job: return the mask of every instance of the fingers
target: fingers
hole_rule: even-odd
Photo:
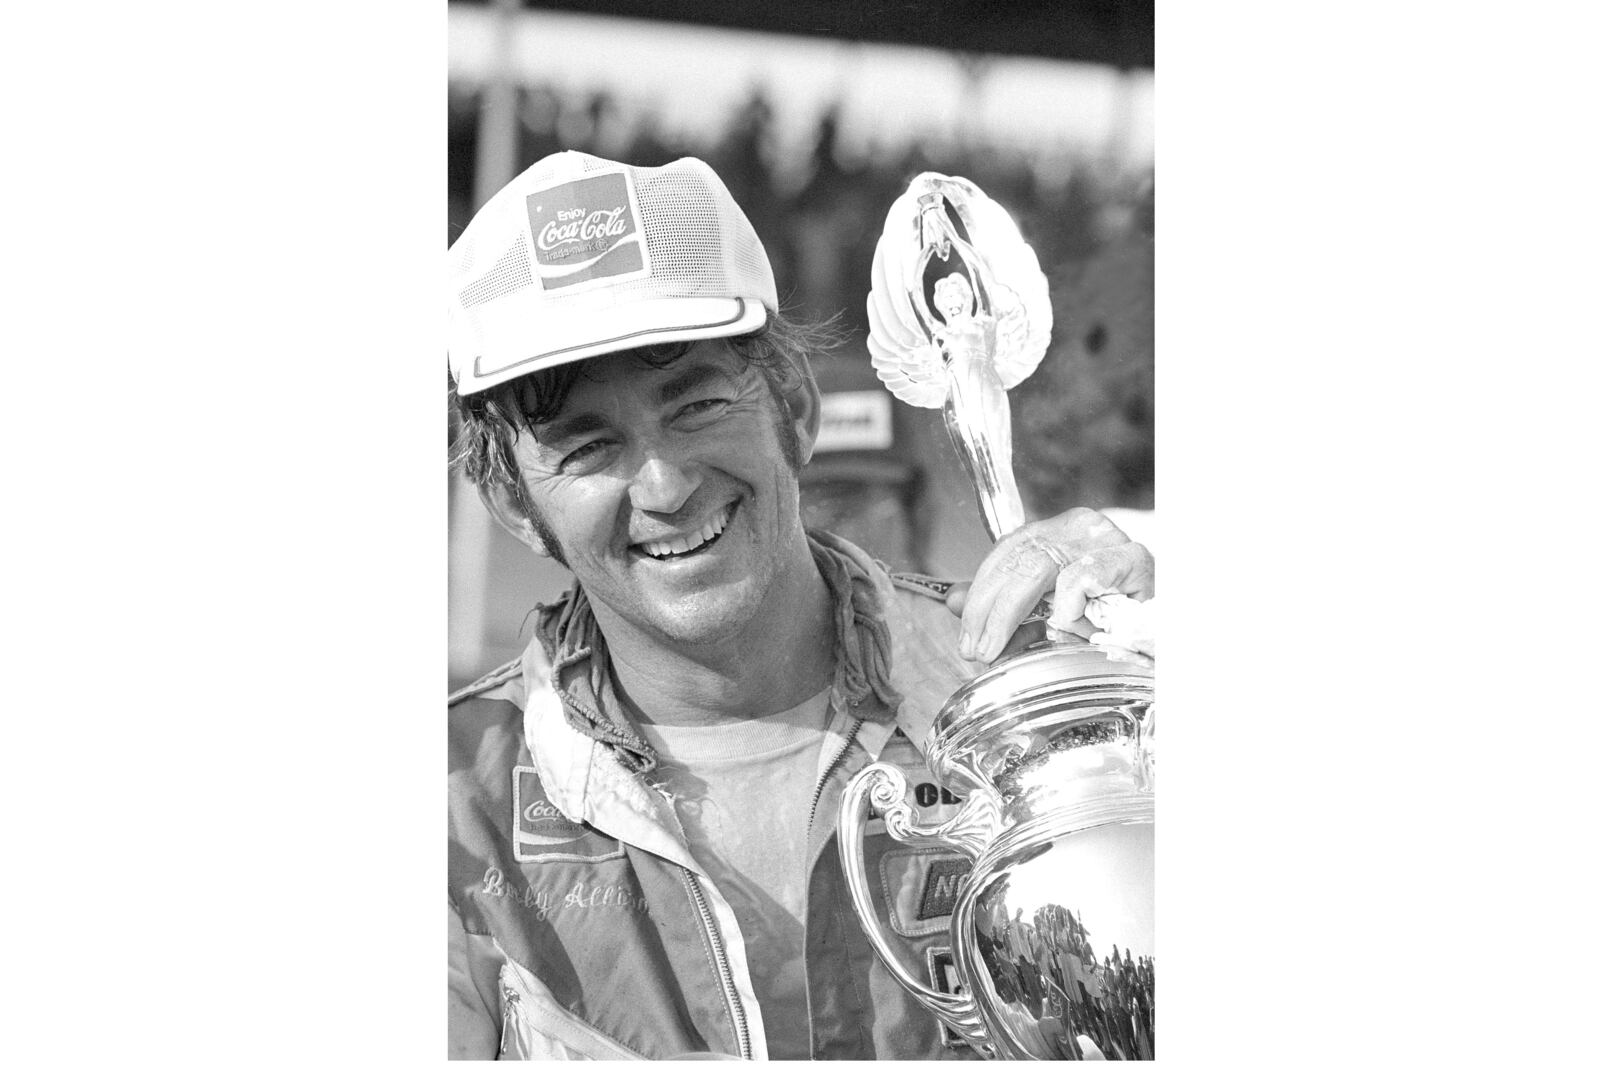
[[[1133,541],[1088,553],[1062,569],[1056,579],[1050,626],[1063,629],[1083,616],[1090,598],[1112,593],[1123,593],[1136,600],[1149,600],[1154,594],[1154,561],[1147,548]]]
[[[965,597],[960,652],[965,657],[990,662],[999,654],[1018,625],[1052,586],[1056,575],[1065,559],[1060,552],[1025,527],[1000,541],[980,566]]]
[[[981,646],[987,620],[998,611],[1006,615],[1015,604],[1025,605],[1009,621],[1012,628],[1052,586],[1055,574],[1075,557],[1100,546],[1129,540],[1115,525],[1090,509],[1074,508],[1054,518],[1031,523],[1003,537],[979,566],[963,609],[964,629],[976,646]],[[997,639],[1002,644],[1009,630]]]
[[[1153,561],[1146,549],[1133,543],[1113,522],[1091,509],[1075,508],[1055,517],[1029,524],[1001,539],[982,563],[969,588],[953,589],[947,603],[963,617],[960,653],[967,658],[989,663],[1000,654],[1022,620],[1028,615],[1046,592],[1062,588],[1058,577],[1087,556],[1090,560],[1073,571],[1066,588],[1075,594],[1066,608],[1074,613],[1067,619],[1059,603],[1051,624],[1063,630],[1082,613],[1088,596],[1112,589],[1143,597],[1153,595]],[[1123,581],[1133,582],[1132,587],[1116,584]]]
[[[1042,617],[1030,622],[1025,621],[1016,631],[1006,643],[1002,651],[1002,655],[1009,655],[1047,638],[1049,634]],[[961,582],[952,584],[946,595],[946,606],[957,616],[962,615],[971,582]]]

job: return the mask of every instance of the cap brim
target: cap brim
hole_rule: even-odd
[[[618,351],[662,343],[741,335],[759,330],[767,322],[767,310],[760,300],[735,297],[672,297],[639,301],[587,315],[564,315],[524,327],[532,350],[506,361],[496,361],[480,355],[470,361],[457,384],[458,395],[471,395],[512,379],[549,368]],[[597,324],[604,327],[603,336],[596,340]],[[510,346],[496,346],[502,353]]]

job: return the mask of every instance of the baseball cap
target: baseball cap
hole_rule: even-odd
[[[755,231],[718,176],[701,160],[687,157],[659,167],[636,167],[569,150],[545,157],[510,182],[485,203],[450,249],[449,364],[460,395],[469,395],[514,378],[560,364],[648,344],[738,335],[758,330],[777,309],[776,289],[768,258]]]

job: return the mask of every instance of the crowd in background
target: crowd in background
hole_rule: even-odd
[[[975,925],[980,952],[988,963],[1000,1001],[1021,1006],[1034,1018],[1046,1021],[1040,1031],[1051,1046],[1052,1058],[1081,1059],[1083,1051],[1073,1038],[1086,1034],[1100,1050],[1118,1059],[1153,1059],[1154,965],[1151,956],[1137,957],[1115,946],[1099,963],[1081,918],[1056,903],[1048,903],[1027,920],[1019,907],[1014,919],[1000,912]]]
[[[667,135],[648,114],[622,115],[610,97],[600,92],[576,104],[542,85],[519,90],[518,170],[552,152],[571,148],[650,167],[692,154],[712,164],[763,239],[786,312],[810,322],[837,316],[853,337],[847,352],[865,361],[866,303],[873,251],[887,208],[916,174],[929,170],[968,178],[1012,212],[1051,283],[1055,327],[1050,350],[1033,376],[1012,391],[1016,472],[1032,511],[1050,515],[1072,505],[1153,508],[1153,265],[1154,175],[1085,158],[1041,178],[1035,159],[981,143],[934,145],[919,143],[866,154],[840,152],[838,113],[822,115],[810,156],[795,174],[774,167],[772,108],[758,92],[730,116],[721,136],[708,144]],[[477,89],[461,83],[451,87],[449,156],[450,240],[471,217],[480,99]]]

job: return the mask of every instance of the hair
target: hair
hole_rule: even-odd
[[[469,396],[460,396],[452,378],[448,395],[458,423],[449,460],[478,489],[502,491],[531,522],[547,549],[558,562],[566,562],[547,525],[528,499],[514,452],[518,435],[556,417],[584,367],[584,361],[575,361],[526,375]],[[786,397],[814,376],[808,359],[839,347],[845,338],[835,319],[816,324],[797,323],[770,313],[766,325],[752,333],[726,338],[732,350],[760,372],[777,406],[780,441],[792,467],[799,468],[798,445],[792,424],[781,415],[787,410]],[[647,366],[665,368],[686,354],[693,342],[671,342],[628,350]]]

